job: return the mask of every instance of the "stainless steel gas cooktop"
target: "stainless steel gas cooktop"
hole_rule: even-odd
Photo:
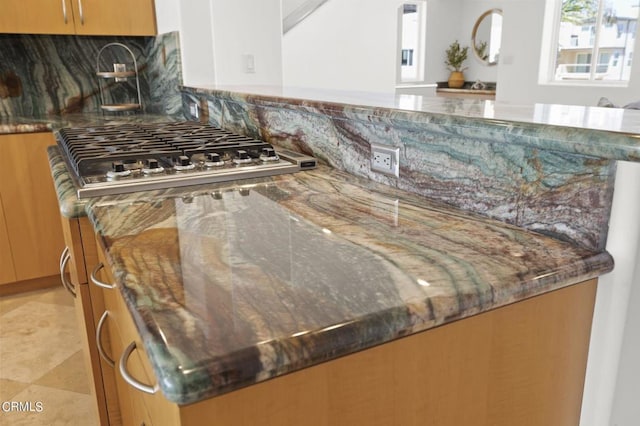
[[[289,173],[315,168],[317,164],[315,158],[288,150],[277,150],[266,142],[229,132],[210,125],[196,122],[173,122],[169,123],[106,125],[101,127],[63,128],[57,132],[57,141],[65,155],[65,160],[76,185],[78,198],[123,193],[260,177]]]

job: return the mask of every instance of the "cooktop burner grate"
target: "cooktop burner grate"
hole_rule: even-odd
[[[207,124],[192,122],[170,122],[166,123],[147,123],[125,124],[78,128],[64,128],[58,131],[57,138],[77,187],[78,197],[113,194],[188,185],[268,176],[299,171],[316,167],[316,160],[312,157],[286,150],[276,150],[269,143],[243,135],[239,135]]]
[[[242,135],[238,135],[209,125],[193,122],[178,122],[180,123],[136,124],[83,128],[66,128],[59,131],[63,148],[77,174],[81,176],[90,171],[92,164],[113,161],[121,161],[153,158],[159,160],[185,155],[190,157],[196,154],[206,154],[212,152],[231,155],[241,149],[247,151],[251,157],[258,157],[262,149],[272,147],[268,143]]]

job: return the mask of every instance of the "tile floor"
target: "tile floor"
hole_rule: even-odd
[[[0,425],[94,425],[98,424],[92,403],[87,375],[81,350],[81,341],[72,298],[61,286],[22,294],[0,297]],[[21,411],[14,403],[22,403]]]

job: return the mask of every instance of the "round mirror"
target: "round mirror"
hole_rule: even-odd
[[[472,49],[476,58],[486,65],[492,66],[498,63],[501,40],[502,26],[502,9],[491,9],[482,14],[475,23],[472,33]]]

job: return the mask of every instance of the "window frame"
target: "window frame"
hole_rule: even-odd
[[[397,32],[398,36],[397,45],[396,85],[418,84],[426,82],[426,42],[427,10],[427,0],[406,0],[399,4],[398,13],[398,28]],[[402,78],[402,53],[403,49],[402,42],[403,24],[402,26],[403,16],[403,7],[407,4],[416,4],[419,24],[418,27],[417,45],[411,54],[413,64],[416,68],[416,78]]]
[[[626,80],[614,80],[594,79],[598,66],[597,61],[603,50],[598,48],[603,17],[603,11],[599,9],[594,28],[596,28],[591,56],[596,58],[596,62],[595,67],[590,65],[590,75],[589,79],[566,80],[556,79],[557,66],[556,62],[557,52],[557,47],[559,43],[562,8],[562,0],[546,0],[539,69],[539,75],[538,82],[540,85],[561,86],[612,87],[629,87],[630,78]],[[636,21],[636,32],[633,39],[638,38],[638,21]],[[630,72],[633,68],[632,62]],[[623,60],[626,62],[626,56]]]

